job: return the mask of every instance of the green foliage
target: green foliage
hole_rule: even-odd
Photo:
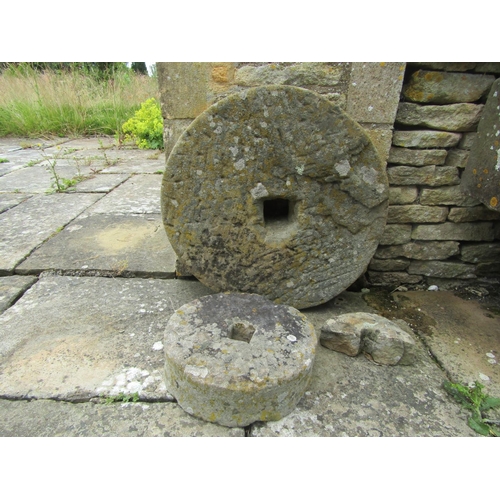
[[[137,392],[132,394],[127,394],[121,393],[115,396],[110,396],[105,399],[105,404],[111,404],[115,403],[120,402],[126,403],[131,402],[135,403],[139,401],[139,395]]]
[[[133,140],[140,149],[163,149],[163,122],[160,107],[158,101],[154,98],[150,98],[141,104],[140,108],[133,117],[123,124],[122,129],[125,134],[125,139]]]
[[[0,163],[5,163],[10,161],[6,158],[0,158]]]
[[[475,431],[484,436],[495,436],[500,437],[500,427],[498,427],[499,421],[492,420],[487,417],[486,412],[496,408],[500,408],[500,398],[494,398],[483,392],[484,386],[476,381],[472,387],[467,386],[457,383],[453,383],[446,381],[443,388],[459,403],[465,408],[471,411],[472,413],[468,420],[468,425]]]

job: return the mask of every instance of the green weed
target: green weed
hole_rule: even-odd
[[[483,392],[484,386],[476,381],[472,387],[446,381],[444,381],[444,388],[455,400],[472,413],[468,420],[468,424],[473,430],[482,435],[500,437],[500,421],[488,418],[487,413],[488,411],[496,408],[500,408],[500,398],[494,398]]]
[[[123,124],[122,129],[125,134],[125,140],[133,140],[140,149],[163,149],[163,122],[159,102],[154,98],[150,98],[141,104],[140,108],[133,117]]]
[[[110,396],[106,397],[104,403],[107,404],[111,404],[115,403],[120,402],[126,403],[131,402],[135,403],[139,401],[139,395],[137,392],[132,394],[127,394],[121,393],[115,396]]]
[[[1,158],[0,156],[0,163],[6,163],[10,161],[6,158]]]

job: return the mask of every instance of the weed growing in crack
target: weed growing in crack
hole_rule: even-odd
[[[127,394],[121,393],[115,396],[109,396],[105,398],[104,404],[108,404],[107,405],[120,402],[124,403],[128,403],[130,402],[135,403],[139,401],[139,394],[136,392],[132,394]]]
[[[484,386],[476,381],[472,386],[468,386],[457,383],[452,383],[445,380],[444,385],[446,392],[465,408],[471,411],[472,413],[468,420],[468,425],[476,432],[484,436],[493,436],[500,437],[500,420],[495,420],[488,418],[487,412],[493,409],[500,408],[500,398],[494,398],[483,392]]]

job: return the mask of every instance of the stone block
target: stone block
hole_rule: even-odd
[[[430,105],[424,106],[417,104],[404,102],[399,104],[395,122],[400,125],[425,127],[453,132],[474,131],[480,119],[481,113],[484,106],[476,104],[464,103],[438,106]]]
[[[397,111],[406,63],[365,63],[359,62],[352,64],[352,69],[347,102],[347,112],[354,120],[364,123],[384,123],[392,126]]]
[[[397,245],[385,247],[378,247],[375,257],[379,259],[394,259],[398,257],[404,257],[409,259],[422,260],[443,260],[460,253],[459,242],[449,241],[423,242],[414,241],[401,245]]]
[[[465,168],[469,157],[469,151],[460,149],[451,149],[448,153],[445,163],[445,165],[449,166],[453,166],[461,168]]]
[[[407,269],[410,263],[408,260],[402,259],[378,259],[374,258],[370,263],[368,269],[375,271],[390,271],[388,272],[397,271],[403,271]]]
[[[390,163],[414,166],[437,165],[443,165],[445,162],[447,154],[447,150],[437,149],[415,150],[406,148],[392,147],[389,154],[388,162]]]
[[[477,101],[487,94],[494,80],[493,76],[487,75],[419,70],[412,74],[409,83],[404,86],[403,95],[410,101],[420,103],[449,104],[456,103],[468,103]]]
[[[249,89],[219,101],[194,121],[179,140],[169,157],[163,181],[162,206],[165,229],[175,252],[195,277],[215,291],[236,291],[257,293],[277,302],[304,308],[324,303],[344,290],[362,274],[374,253],[384,229],[387,210],[388,187],[385,169],[374,146],[362,128],[338,108],[316,93],[290,86],[263,86]]]
[[[0,214],[18,205],[28,199],[30,195],[18,193],[0,193]]]
[[[477,62],[474,71],[480,73],[491,73],[500,74],[500,63],[498,62]]]
[[[432,207],[417,205],[410,205],[406,206],[389,206],[387,222],[391,224],[418,223],[444,222],[446,220],[448,213],[448,208],[444,207]]]
[[[388,272],[368,271],[368,277],[370,281],[373,285],[384,286],[397,286],[403,284],[416,284],[422,281],[423,278],[421,276],[411,275],[406,272]]]
[[[458,223],[446,222],[446,223],[435,225],[431,224],[423,225],[417,225],[412,232],[412,239],[417,240],[438,240],[467,241],[491,241],[495,239],[495,235],[493,223],[489,222],[479,222],[475,223],[471,222]]]
[[[412,226],[409,224],[387,224],[380,240],[380,245],[397,245],[406,243],[411,240],[411,236]]]
[[[466,264],[459,262],[437,261],[413,261],[410,265],[408,271],[409,274],[414,274],[427,276],[435,278],[445,278],[449,279],[453,278],[458,279],[472,279],[477,277],[475,273],[476,268],[474,265]]]
[[[206,62],[159,62],[157,65],[157,71],[162,113],[164,119],[193,119],[210,106],[214,99],[210,91],[210,82],[212,75],[212,63]]]
[[[249,87],[265,85],[291,85],[299,87],[309,87],[313,86],[326,87],[334,87],[338,85],[342,78],[345,78],[344,72],[349,69],[349,64],[345,63],[309,62],[302,62],[289,65],[288,64],[274,63],[256,66],[248,65],[237,68],[235,74],[235,84],[244,87]]]
[[[391,186],[389,189],[389,205],[400,205],[411,204],[417,199],[418,195],[418,189],[415,187],[411,187]],[[390,179],[390,171],[393,169],[388,169],[388,175]]]
[[[401,186],[410,185],[424,185],[431,186],[458,185],[461,181],[456,167],[448,167],[429,165],[421,167],[397,166],[388,168],[387,172],[390,185],[397,185]]]
[[[207,421],[230,427],[244,427],[256,421],[278,420],[290,413],[303,395],[311,377],[317,342],[317,338],[313,327],[302,313],[289,306],[275,304],[259,295],[249,294],[229,293],[206,296],[184,305],[171,316],[165,328],[165,379],[167,388],[186,412]]]
[[[31,277],[15,275],[11,276],[0,277],[0,314],[9,308],[32,284],[37,281],[37,277]]]
[[[471,207],[474,206],[479,205],[480,202],[463,193],[459,185],[451,186],[432,188],[426,188],[421,190],[420,197],[420,203],[423,205],[450,205]]]
[[[193,121],[190,119],[164,119],[164,127],[163,132],[165,153],[167,158],[181,135],[191,123]]]
[[[495,243],[464,244],[461,247],[461,251],[460,258],[462,261],[477,264],[488,262],[495,262],[500,263],[500,241]]]
[[[451,208],[448,216],[448,220],[455,222],[468,222],[479,221],[500,220],[500,213],[490,210],[483,205],[472,207],[455,207]]]
[[[412,364],[416,358],[416,349],[415,342],[409,333],[396,324],[379,315],[361,312],[340,315],[327,321],[321,329],[320,343],[325,347],[352,356],[356,356],[362,351],[374,362],[381,365]]]
[[[475,68],[477,64],[481,64],[482,63],[466,62],[419,62],[415,63],[408,63],[408,65],[415,66],[431,70],[438,70],[459,72],[463,72],[471,70]]]
[[[458,148],[466,150],[470,150],[475,139],[477,135],[477,132],[470,132],[466,133],[463,133],[460,141],[458,145]]]
[[[413,130],[411,131],[395,131],[394,133],[392,142],[394,146],[409,148],[417,148],[421,149],[430,148],[445,148],[457,146],[461,138],[461,134],[443,131],[423,130]]]

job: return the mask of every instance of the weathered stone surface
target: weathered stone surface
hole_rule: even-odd
[[[32,285],[38,278],[13,275],[15,276],[10,276],[0,277],[0,314],[10,307],[14,301]]]
[[[441,131],[425,130],[413,130],[411,131],[395,131],[393,137],[393,145],[396,146],[408,148],[419,148],[423,149],[428,148],[438,148],[455,147],[459,142],[462,134]]]
[[[409,259],[424,260],[440,260],[449,258],[460,253],[459,242],[449,241],[427,242],[420,242],[416,241],[401,245],[397,245],[386,247],[379,247],[375,255],[376,259],[393,259],[399,257],[405,257]]]
[[[394,224],[409,223],[441,222],[446,220],[448,213],[448,209],[444,207],[432,207],[417,205],[409,205],[407,206],[390,206],[388,213],[388,223]]]
[[[470,133],[466,133],[462,134],[462,137],[458,145],[459,148],[462,149],[466,150],[470,150],[475,139],[477,135],[477,132],[468,132]]]
[[[343,76],[345,71],[348,66],[344,63],[307,62],[289,65],[279,64],[268,64],[260,66],[244,66],[237,69],[235,73],[235,84],[242,86],[281,85],[291,85],[299,87],[310,86],[324,86],[329,87],[336,86]]]
[[[368,276],[370,281],[373,285],[390,286],[404,284],[415,284],[423,281],[421,276],[410,275],[406,272],[387,272],[369,271]]]
[[[156,401],[173,400],[165,388],[162,375],[164,362],[163,345],[164,328],[171,314],[183,304],[211,292],[197,281],[178,280],[114,279],[98,277],[71,277],[45,274],[12,306],[0,316],[0,396],[4,398],[49,398],[70,401],[86,401],[97,396],[104,397],[138,393],[141,400]]]
[[[16,206],[24,201],[30,197],[30,195],[23,194],[9,193],[0,194],[0,214]]]
[[[472,74],[429,71],[420,70],[412,74],[410,81],[403,89],[403,95],[412,102],[441,104],[466,103],[477,101],[488,92],[494,80],[494,76]]]
[[[198,279],[215,291],[238,291],[261,294],[277,302],[304,308],[325,302],[352,284],[363,271],[374,253],[385,224],[388,193],[387,176],[375,149],[362,129],[339,109],[314,93],[293,87],[268,86],[251,89],[219,101],[194,121],[180,139],[169,157],[163,183],[162,196],[163,217],[167,234],[179,258]]]
[[[202,421],[187,414],[175,403],[115,403],[111,404],[81,403],[76,404],[62,401],[41,400],[27,401],[14,401],[0,400],[0,417],[2,422],[0,436],[5,437],[244,437],[244,430],[236,428],[231,429]]]
[[[386,170],[390,185],[426,185],[430,186],[457,185],[460,183],[460,178],[456,167],[446,167],[430,165],[429,166],[419,167],[400,166],[390,167]]]
[[[399,187],[391,186],[389,189],[389,205],[399,205],[410,204],[414,202],[417,198],[418,194],[418,189],[415,187]],[[389,176],[391,169],[388,169],[388,176]],[[405,168],[411,168],[410,166]]]
[[[393,124],[400,96],[405,68],[405,63],[397,63],[357,62],[352,65],[351,79],[348,92],[347,111],[354,120],[365,123],[380,123]]]
[[[74,192],[87,192],[108,193],[128,179],[129,174],[100,174],[81,182],[74,186]]]
[[[166,156],[168,159],[168,156],[174,147],[177,141],[182,134],[188,126],[192,123],[192,119],[164,119],[163,123],[163,127],[164,147]]]
[[[481,73],[500,73],[500,63],[498,62],[479,62],[477,63],[476,64],[475,71]]]
[[[151,277],[174,278],[176,257],[163,228],[160,214],[136,215],[104,215],[98,214],[88,217],[79,217],[34,252],[16,268],[16,272],[23,274],[37,274],[45,270],[62,270],[91,275],[97,273],[101,275],[133,277]]]
[[[461,248],[460,260],[473,263],[496,262],[500,262],[500,242],[495,243],[466,244],[463,244]]]
[[[378,153],[384,165],[387,161],[392,143],[392,137],[393,133],[392,126],[387,125],[373,124],[362,124],[365,131],[370,138]]]
[[[161,183],[162,179],[161,175],[143,174],[145,175],[135,175],[115,189],[99,202],[86,211],[86,215],[102,214],[106,215],[117,214],[157,214],[161,213],[160,200]]]
[[[459,184],[455,186],[451,186],[432,188],[433,189],[427,188],[421,190],[420,197],[420,203],[423,205],[450,205],[470,207],[480,204],[477,200],[463,193]]]
[[[396,147],[392,147],[390,151],[388,161],[389,163],[415,166],[434,165],[440,165],[444,164],[448,151],[439,149],[417,150]]]
[[[403,271],[407,269],[410,263],[408,260],[402,259],[388,259],[380,260],[382,259],[373,258],[369,265],[369,269],[375,271],[384,271],[388,272],[397,271]]]
[[[344,314],[335,318],[329,319],[321,329],[320,341],[323,346],[355,357],[362,349],[375,363],[384,365],[409,364],[415,362],[415,343],[411,336],[396,324],[379,315],[369,313],[360,312],[356,313]]]
[[[411,236],[412,226],[409,224],[388,224],[385,228],[384,232],[380,240],[380,245],[397,245],[406,243],[411,240]]]
[[[475,130],[480,118],[482,110],[484,106],[475,104],[465,103],[437,106],[430,105],[424,106],[412,103],[399,103],[396,121],[399,125],[420,126],[455,132],[470,131]]]
[[[412,239],[417,240],[429,240],[482,241],[492,241],[495,237],[493,223],[489,222],[465,223],[457,223],[448,222],[437,225],[430,224],[426,225],[417,225],[412,232]]]
[[[476,278],[475,269],[476,269],[474,265],[466,264],[460,262],[438,261],[413,261],[408,270],[408,274],[416,274],[428,276],[436,278],[450,278],[467,279]]]
[[[34,250],[38,246],[63,226],[67,224],[100,198],[102,194],[54,194],[49,196],[39,195],[31,198],[0,215],[0,225],[2,236],[0,243],[0,274],[11,274],[16,265]]]
[[[162,113],[163,117],[167,119],[193,119],[210,106],[213,101],[213,97],[209,90],[209,84],[211,76],[212,67],[212,63],[206,62],[160,62],[156,65],[160,92],[160,98]]]
[[[451,208],[448,216],[448,220],[455,222],[464,222],[496,220],[500,220],[500,214],[481,205],[482,206],[468,207],[457,207]]]
[[[256,421],[278,420],[292,411],[304,393],[311,377],[317,342],[317,338],[313,327],[302,313],[289,306],[275,304],[261,296],[253,294],[228,293],[207,296],[184,305],[171,316],[165,328],[164,346],[165,350],[165,379],[167,388],[186,412],[208,421],[231,427],[244,427]]]
[[[409,65],[422,67],[428,69],[434,70],[455,71],[463,71],[463,72],[474,69],[476,66],[476,64],[480,64],[482,63],[466,62],[418,62],[416,63],[408,63]]]
[[[449,151],[445,163],[445,165],[458,167],[463,168],[466,166],[469,155],[469,151],[465,150],[455,149]]]
[[[471,149],[469,159],[462,178],[462,188],[464,192],[477,199],[493,210],[500,211],[500,103],[500,79],[497,79],[494,84],[488,97],[482,117],[478,127],[477,137]]]

